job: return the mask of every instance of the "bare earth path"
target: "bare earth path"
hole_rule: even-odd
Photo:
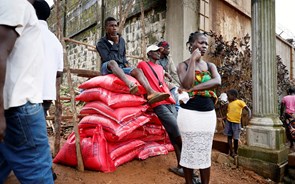
[[[184,178],[178,176],[168,171],[169,167],[176,165],[175,155],[172,151],[167,155],[163,155],[147,159],[143,161],[135,160],[118,167],[116,171],[112,173],[105,173],[90,171],[78,172],[75,168],[54,164],[54,169],[58,176],[58,178],[55,183],[58,184],[185,184]],[[253,172],[245,170],[241,167],[235,168],[233,164],[221,163],[227,160],[227,156],[221,153],[217,151],[213,151],[212,157],[211,178],[210,184],[255,184],[259,183],[264,184],[272,182],[257,175]],[[14,175],[11,175],[5,184],[17,184],[20,183],[16,180]],[[213,161],[221,154],[222,154],[223,161]]]

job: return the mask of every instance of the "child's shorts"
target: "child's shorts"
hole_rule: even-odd
[[[232,136],[234,140],[235,138],[237,141],[240,137],[241,129],[241,123],[234,123],[227,120],[225,122],[224,134],[228,136]]]

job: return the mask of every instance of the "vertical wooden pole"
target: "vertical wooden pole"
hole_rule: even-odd
[[[57,25],[59,34],[59,38],[63,46],[64,54],[64,64],[67,77],[67,80],[70,91],[71,99],[71,108],[73,115],[73,122],[75,135],[76,145],[77,163],[78,163],[77,168],[80,171],[84,171],[84,166],[81,152],[80,143],[80,137],[78,127],[77,116],[75,98],[75,93],[72,82],[70,70],[70,67],[68,59],[66,47],[64,39],[64,37],[61,30],[62,30],[60,20],[60,8],[61,0],[55,0],[57,16]],[[63,5],[66,6],[66,4]]]
[[[146,43],[145,30],[144,15],[144,9],[143,0],[141,0],[140,4],[141,10],[141,20],[142,36],[142,51],[143,59],[146,60],[147,60],[146,49]]]
[[[60,149],[60,143],[61,135],[60,137],[61,127],[61,121],[62,111],[62,107],[60,99],[60,93],[61,77],[58,77],[56,83],[56,92],[55,109],[54,127],[55,128],[54,139],[53,156],[54,157],[56,156]]]
[[[61,78],[57,78],[56,85],[56,93],[55,108],[54,127],[55,128],[54,139],[53,154],[52,154],[54,158],[56,156],[60,149],[60,141],[61,135],[60,137],[61,127],[61,121],[62,109],[60,99],[60,90]],[[59,13],[60,11],[58,6],[56,6],[55,6],[56,10],[56,14],[57,26],[56,34],[60,41],[60,33],[61,35],[60,26],[60,21],[58,21],[59,17]],[[55,1],[55,5],[57,4],[56,0]]]
[[[123,9],[121,1],[120,3],[120,8],[119,6],[120,11],[119,9],[120,16],[119,21],[120,19],[118,31],[121,35],[124,28],[125,23],[128,16],[128,12],[129,13],[131,9],[133,4],[133,0],[130,0],[128,3],[126,10],[125,10],[123,14],[122,8]]]

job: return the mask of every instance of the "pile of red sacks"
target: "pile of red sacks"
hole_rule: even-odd
[[[136,83],[140,87],[136,95],[129,94],[129,89],[124,82],[112,74],[108,75],[95,77],[85,82],[78,87],[84,91],[76,97],[76,101],[82,101],[86,102],[85,106],[81,109],[80,114],[86,115],[81,120],[78,125],[80,136],[80,142],[83,161],[86,169],[95,170],[105,172],[113,172],[119,166],[134,159],[146,159],[149,157],[167,153],[174,150],[172,145],[171,145],[167,134],[159,119],[152,111],[144,98],[145,90],[134,77],[127,76],[130,80]],[[75,139],[74,131],[69,136],[66,142],[52,162],[73,166],[77,166]]]

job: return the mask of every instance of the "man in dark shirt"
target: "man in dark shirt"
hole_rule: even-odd
[[[104,75],[112,73],[122,80],[130,89],[130,94],[135,94],[138,90],[138,86],[134,83],[129,80],[125,74],[130,75],[139,81],[140,84],[146,89],[147,95],[147,101],[151,104],[167,99],[170,95],[166,93],[157,92],[152,89],[143,73],[140,69],[128,67],[128,62],[126,58],[125,40],[117,33],[118,24],[115,18],[109,16],[105,21],[106,32],[106,36],[101,38],[97,44],[96,47],[100,55],[102,64],[101,67],[101,74]]]

